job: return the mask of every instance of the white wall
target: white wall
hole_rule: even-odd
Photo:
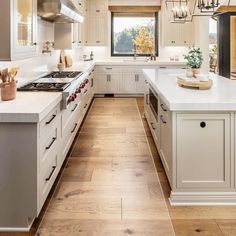
[[[19,76],[30,77],[34,76],[34,77],[41,73],[45,71],[50,71],[59,63],[59,59],[60,51],[58,50],[53,51],[51,55],[49,54],[42,54],[42,46],[44,42],[48,41],[53,42],[54,40],[54,24],[49,22],[43,21],[39,19],[38,18],[37,40],[38,45],[38,49],[37,56],[32,58],[21,60],[9,62],[4,62],[0,61],[0,67],[11,67],[15,66],[20,67],[20,71]],[[76,61],[77,57],[76,52],[72,51],[68,51],[67,53],[71,55]]]

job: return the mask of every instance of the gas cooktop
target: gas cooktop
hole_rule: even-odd
[[[61,71],[63,72],[55,71],[57,72],[52,72],[49,74],[41,78],[75,78],[79,77],[82,73],[83,72],[77,71]]]
[[[19,88],[18,87],[18,91],[53,91],[51,92],[64,91],[69,85],[70,87],[71,82],[76,79],[83,74],[79,71],[66,71],[58,72],[60,71],[56,71],[48,74],[37,80],[32,83],[26,85]]]
[[[28,84],[19,88],[18,87],[18,91],[53,91],[51,92],[55,91],[56,92],[63,91],[71,84],[69,83],[32,83]]]

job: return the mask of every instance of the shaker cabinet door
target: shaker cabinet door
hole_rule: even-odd
[[[205,187],[209,188],[225,188],[230,186],[230,157],[231,159],[230,150],[230,114],[177,114],[177,148],[176,152],[177,156],[177,188],[203,188]]]

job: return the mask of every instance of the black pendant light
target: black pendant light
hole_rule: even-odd
[[[214,12],[216,8],[220,5],[219,0],[198,0],[197,6],[203,14],[204,13]]]

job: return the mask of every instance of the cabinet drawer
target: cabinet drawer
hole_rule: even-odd
[[[40,150],[40,168],[41,170],[41,165],[46,162],[47,163],[49,158],[51,157],[52,152],[53,152],[57,151],[59,138],[59,134],[58,127],[55,127],[48,135],[48,136],[42,143],[41,141]]]
[[[107,65],[109,66],[97,66],[96,68],[96,72],[101,73],[108,73],[108,74],[116,72],[120,72],[121,70],[121,68],[116,66],[111,66]]]
[[[82,104],[80,99],[79,101],[71,102],[71,103],[66,110],[63,110],[62,115],[62,134],[64,134],[64,131],[69,122],[74,118],[72,117],[78,116],[79,112],[80,109]]]
[[[47,166],[45,166],[44,170],[40,173],[39,180],[39,210],[41,209],[49,193],[54,182],[59,171],[58,164],[58,158],[57,154],[54,154],[50,160],[50,161]]]
[[[57,123],[59,119],[60,109],[60,105],[58,105],[40,122],[40,138],[45,138],[53,127],[53,126],[57,125]]]

